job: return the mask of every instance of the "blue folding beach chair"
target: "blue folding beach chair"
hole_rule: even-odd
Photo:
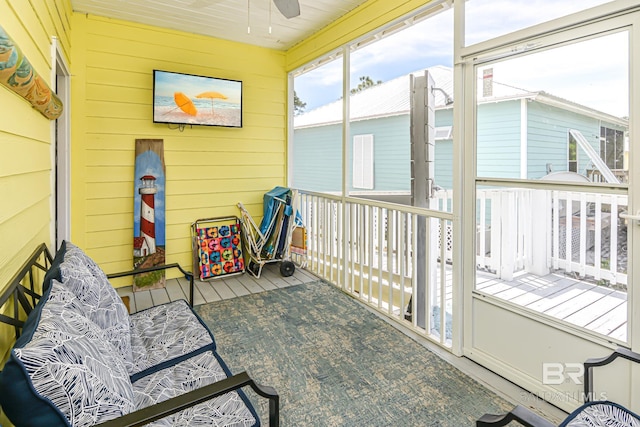
[[[281,274],[285,277],[291,276],[295,270],[295,265],[290,259],[290,248],[292,235],[294,228],[302,226],[302,219],[300,213],[295,208],[298,195],[297,191],[283,187],[276,187],[263,196],[263,217],[259,227],[242,204],[238,203],[241,214],[242,237],[250,260],[247,264],[248,271],[257,278],[260,277],[263,266],[270,262],[281,262],[280,269]]]

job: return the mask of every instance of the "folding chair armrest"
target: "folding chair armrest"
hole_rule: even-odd
[[[614,352],[607,356],[599,358],[593,358],[587,359],[584,363],[584,388],[585,402],[591,401],[593,396],[593,385],[592,368],[606,365],[612,362],[619,357],[629,360],[633,362],[640,363],[640,354],[625,348],[620,347],[614,351]]]
[[[234,390],[249,386],[258,394],[269,399],[269,427],[279,427],[279,396],[273,388],[257,385],[245,371],[233,376],[153,405],[97,425],[101,427],[128,427],[141,426],[175,413]]]
[[[516,421],[526,427],[555,427],[555,425],[542,417],[534,413],[528,409],[520,405],[518,405],[508,413],[499,415],[490,414],[486,414],[476,421],[476,427],[497,427],[504,426],[513,421]]]

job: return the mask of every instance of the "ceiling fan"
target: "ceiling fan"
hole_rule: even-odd
[[[298,0],[273,0],[274,3],[283,16],[289,19],[296,17],[300,15],[300,6]]]
[[[273,2],[276,6],[280,12],[285,18],[290,19],[296,17],[300,15],[300,6],[298,0],[273,0]],[[195,8],[200,8],[204,7],[209,6],[213,3],[220,0],[206,0],[194,0],[190,5]]]

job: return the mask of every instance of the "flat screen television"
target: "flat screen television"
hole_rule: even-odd
[[[242,81],[157,70],[153,70],[153,122],[182,125],[203,125],[207,126],[242,127]]]

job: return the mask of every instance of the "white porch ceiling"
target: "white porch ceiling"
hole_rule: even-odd
[[[299,0],[301,15],[291,19],[284,18],[271,0],[70,0],[74,11],[178,30],[280,50],[286,50],[293,46],[365,2],[367,0]],[[268,33],[271,22],[271,34]],[[251,31],[247,31],[248,24]]]

